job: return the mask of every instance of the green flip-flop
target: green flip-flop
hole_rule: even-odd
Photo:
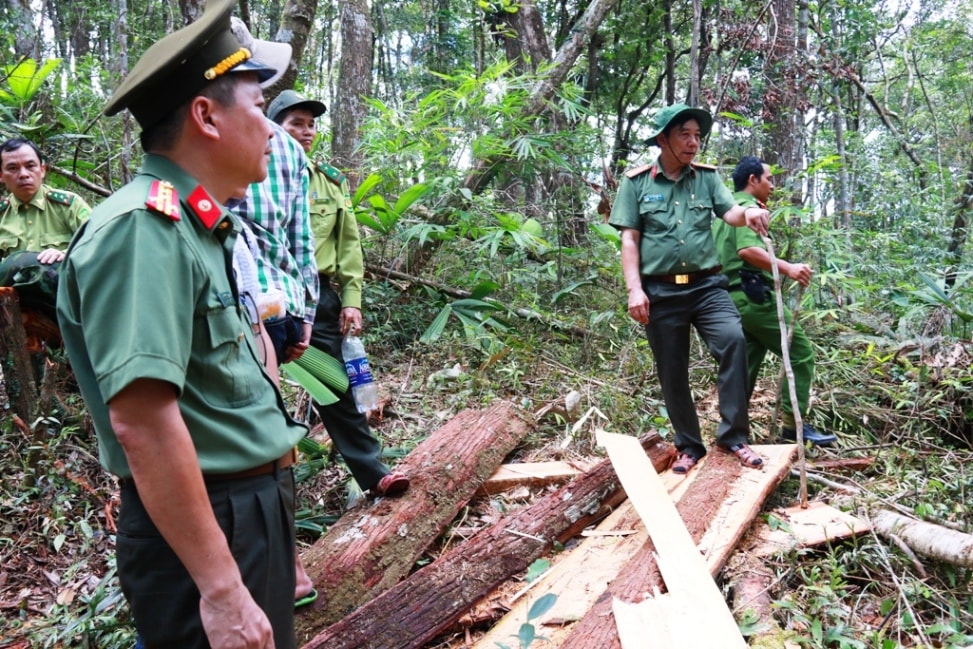
[[[294,605],[295,609],[303,607],[309,605],[317,600],[318,596],[316,589],[312,589],[310,592],[301,597],[296,599]]]

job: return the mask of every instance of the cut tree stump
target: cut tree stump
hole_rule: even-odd
[[[305,645],[305,649],[418,649],[447,629],[480,599],[498,585],[524,570],[536,559],[552,548],[554,542],[570,538],[601,517],[625,498],[611,464],[606,460],[549,495],[506,517],[440,557],[316,636]],[[654,466],[659,471],[669,465],[675,452],[654,431],[640,440]]]
[[[751,447],[763,457],[765,463],[762,470],[743,469],[735,459],[724,453],[712,452],[692,471],[698,474],[678,501],[677,509],[706,561],[711,577],[718,574],[737,540],[741,538],[765,499],[787,475],[796,449],[796,445],[758,445]],[[657,550],[650,539],[621,570],[618,576],[579,622],[565,626],[545,628],[542,633],[561,649],[617,649],[621,646],[613,615],[613,599],[617,598],[627,602],[636,602],[665,586],[656,560]]]
[[[299,641],[311,638],[324,627],[340,619],[408,575],[418,558],[439,536],[480,485],[521,441],[529,429],[524,413],[510,403],[500,402],[483,411],[464,410],[421,443],[396,468],[410,476],[411,488],[400,497],[378,499],[369,506],[347,512],[301,558],[320,596],[312,606],[306,608],[296,620]]]

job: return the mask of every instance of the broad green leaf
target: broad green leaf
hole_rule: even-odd
[[[536,619],[543,615],[553,607],[557,600],[557,596],[553,593],[546,593],[533,603],[530,608],[528,614],[528,620]]]
[[[348,389],[349,381],[344,365],[331,355],[315,347],[309,347],[295,362],[327,386],[343,393]]]
[[[429,325],[420,338],[420,342],[428,344],[438,339],[442,334],[445,329],[446,323],[452,311],[451,305],[445,305],[431,324]]]
[[[363,199],[382,179],[380,175],[376,174],[371,174],[363,180],[356,190],[353,197],[353,205],[357,206]]]
[[[410,187],[400,195],[393,206],[393,210],[400,218],[404,212],[414,203],[430,190],[430,186],[424,183],[419,183]]]
[[[326,386],[309,372],[294,362],[290,362],[281,366],[282,371],[304,388],[312,398],[316,402],[324,406],[332,405],[338,402],[337,396]]]

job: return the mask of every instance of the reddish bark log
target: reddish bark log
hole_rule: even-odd
[[[417,649],[448,628],[478,600],[509,578],[524,570],[553,546],[554,541],[564,541],[578,533],[623,500],[625,496],[609,460],[605,460],[588,472],[530,506],[504,518],[417,572],[313,638],[303,649]],[[657,471],[667,468],[674,451],[654,432],[642,438],[642,443]]]
[[[510,403],[497,403],[486,411],[463,411],[424,441],[395,468],[411,476],[411,489],[401,497],[380,499],[370,506],[347,513],[303,555],[303,562],[320,596],[317,602],[298,618],[298,639],[306,639],[400,581],[412,570],[416,561],[437,538],[483,482],[500,466],[504,459],[520,442],[530,429],[524,414]]]
[[[27,347],[27,343],[17,291],[10,287],[0,287],[0,363],[7,393],[14,411],[25,421],[30,421],[34,418],[38,394],[33,369]]]

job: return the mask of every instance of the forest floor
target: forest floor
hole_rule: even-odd
[[[37,451],[34,470],[28,470],[24,460],[32,454],[29,436],[7,424],[0,441],[0,455],[5,469],[0,480],[0,647],[131,647],[133,633],[114,572],[112,525],[119,505],[115,480],[100,468],[89,420],[79,420],[79,401],[68,394],[63,400],[65,427],[55,430]],[[968,571],[945,565],[930,566],[926,578],[915,574],[917,562],[871,537],[842,546],[778,557],[768,562],[777,576],[772,595],[781,626],[798,634],[802,647],[964,647],[973,642],[973,602]],[[422,365],[417,353],[382,365],[381,387],[390,400],[373,428],[384,444],[390,465],[465,407],[480,407],[499,397],[516,401],[534,413],[542,410],[543,402],[530,402],[524,394],[470,391],[476,375],[446,358],[435,359],[436,366]],[[615,414],[605,414],[583,390],[584,403],[573,414],[550,410],[538,420],[533,434],[507,461],[585,460],[604,457],[594,444],[594,431]],[[299,542],[303,548],[361,497],[337,457],[299,466]],[[883,494],[898,490],[897,498],[904,503],[912,486],[889,487],[889,466],[902,462],[902,443],[876,443],[854,434],[845,434],[834,449],[809,449],[809,457],[874,456],[873,468],[861,475],[829,477],[867,490],[872,484]],[[495,521],[499,513],[524,506],[544,494],[546,490],[522,488],[499,496],[475,498],[419,564],[433,560],[440,552]],[[751,403],[755,443],[774,443],[768,431],[776,394],[762,384]],[[930,445],[917,452],[910,448],[916,471],[933,475],[937,448],[956,467],[973,458],[967,450]],[[427,647],[459,649],[481,634],[473,612],[466,622]],[[706,384],[699,390],[698,411],[709,435],[718,420],[715,392]],[[787,479],[767,504],[766,510],[795,503],[798,488],[796,479]],[[524,586],[518,577],[482,606],[500,606],[507,594]],[[812,484],[812,499],[829,500],[840,493],[822,484]],[[853,510],[866,505],[842,495],[842,506]],[[318,441],[325,441],[319,428],[313,432]],[[600,381],[592,381],[588,388],[596,390]]]

